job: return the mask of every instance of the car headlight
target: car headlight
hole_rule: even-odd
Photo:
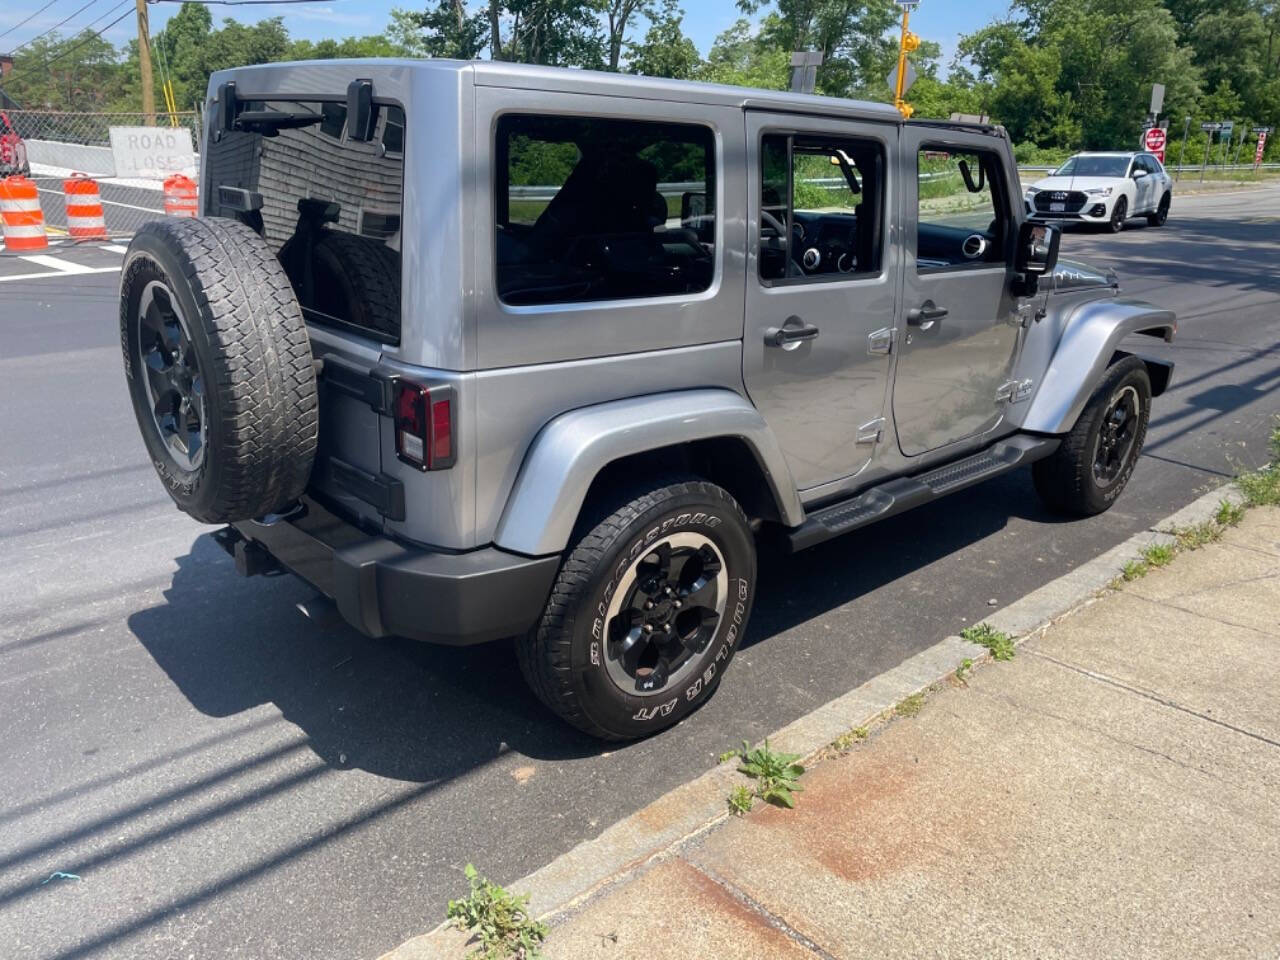
[[[1112,195],[1113,191],[1113,187],[1108,187],[1104,188],[1099,188],[1089,189],[1084,192],[1088,195],[1093,196],[1108,197]]]

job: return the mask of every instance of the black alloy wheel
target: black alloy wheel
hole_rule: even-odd
[[[1108,225],[1111,233],[1119,233],[1124,229],[1128,216],[1127,198],[1121,196],[1116,203],[1110,220]]]
[[[606,615],[606,667],[610,677],[624,693],[655,694],[684,683],[717,632],[727,602],[728,578],[724,559],[714,542],[698,532],[683,532],[666,537],[633,563],[624,574]]]
[[[171,457],[179,468],[188,472],[196,471],[203,461],[207,437],[207,419],[204,382],[187,323],[173,293],[163,281],[153,280],[146,285],[140,298],[137,350],[140,368],[145,371],[145,387],[153,422]]]
[[[1103,417],[1095,446],[1093,461],[1093,473],[1098,486],[1105,489],[1115,484],[1128,464],[1141,422],[1141,403],[1137,387],[1126,384],[1112,399]]]

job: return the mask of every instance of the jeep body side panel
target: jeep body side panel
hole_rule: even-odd
[[[607,465],[623,457],[696,440],[728,436],[742,438],[754,452],[771,487],[778,510],[786,525],[797,526],[805,516],[785,461],[773,435],[756,409],[739,394],[726,390],[693,390],[617,401],[576,410],[556,418],[540,432],[524,462],[494,539],[499,548],[536,557],[564,550],[593,479]]]
[[[1047,434],[1064,434],[1073,427],[1124,338],[1135,333],[1153,332],[1170,341],[1176,331],[1176,319],[1173,313],[1140,301],[1108,298],[1075,305],[1051,305],[1049,314],[1032,334],[1022,368],[1031,378],[1036,370],[1043,370],[1031,402],[1025,409],[1020,425],[1024,430]]]

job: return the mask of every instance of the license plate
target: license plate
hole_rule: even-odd
[[[1050,203],[1050,212],[1058,213],[1065,212],[1066,207],[1066,203]]]

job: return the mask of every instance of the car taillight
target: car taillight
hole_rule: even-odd
[[[398,459],[423,471],[450,467],[455,463],[453,433],[452,389],[446,386],[431,388],[406,380],[396,380],[395,393],[395,445]]]

